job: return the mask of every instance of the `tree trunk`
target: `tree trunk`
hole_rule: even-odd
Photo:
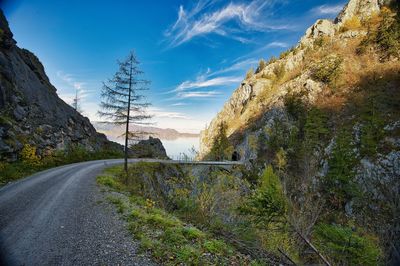
[[[129,79],[129,86],[128,99],[127,118],[126,124],[125,141],[125,147],[124,166],[124,170],[127,175],[128,165],[128,134],[129,130],[130,114],[131,95],[132,77],[132,63],[133,59],[131,54],[130,74]]]

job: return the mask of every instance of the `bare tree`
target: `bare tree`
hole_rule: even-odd
[[[138,125],[146,125],[151,123],[145,121],[152,117],[146,113],[146,108],[151,104],[145,101],[145,97],[142,93],[143,90],[148,90],[149,81],[139,78],[143,73],[139,68],[139,63],[133,50],[124,61],[118,61],[119,69],[115,74],[113,78],[107,81],[109,82],[103,83],[102,94],[101,92],[102,101],[100,106],[102,110],[98,112],[100,116],[109,120],[105,123],[110,123],[118,125],[125,125],[126,127],[125,134],[122,135],[125,137],[125,155],[124,170],[127,171],[128,149],[128,144],[129,140],[138,140],[146,132],[134,131],[130,131],[129,127],[130,123]]]
[[[81,111],[80,101],[81,99],[79,95],[79,91],[77,87],[76,90],[75,96],[72,103],[72,107],[78,112],[82,112]]]

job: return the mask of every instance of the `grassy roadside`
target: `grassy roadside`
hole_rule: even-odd
[[[22,158],[16,162],[11,163],[0,161],[0,187],[8,183],[44,170],[59,166],[80,162],[94,160],[105,159],[122,158],[123,154],[117,151],[107,151],[107,150],[95,152],[90,152],[82,148],[77,148],[62,152],[59,152],[42,158],[36,155],[36,148],[26,144],[21,155]]]
[[[253,173],[241,168],[224,169],[217,167],[192,167],[141,162],[130,165],[126,175],[120,166],[110,168],[97,178],[98,183],[108,187],[112,195],[109,199],[127,221],[132,234],[141,244],[142,251],[151,253],[158,262],[168,265],[264,265],[292,264],[283,255],[287,256],[297,263],[306,265],[320,263],[317,253],[310,253],[305,244],[298,236],[288,214],[294,207],[284,193],[284,187],[272,166],[267,166],[262,173]],[[309,239],[326,257],[340,265],[376,265],[380,257],[380,249],[375,238],[368,232],[353,229],[348,226],[330,225],[321,219],[317,224]]]
[[[158,205],[155,201],[127,192],[129,189],[121,182],[123,177],[121,166],[115,166],[105,170],[103,174],[96,179],[98,183],[108,187],[112,191],[116,191],[124,193],[108,197],[109,201],[115,205],[119,213],[127,220],[130,231],[135,239],[140,241],[141,251],[145,252],[149,251],[157,262],[167,265],[260,265],[257,261],[253,261],[249,256],[244,255],[237,251],[234,247],[207,231],[199,229],[191,224],[186,223],[175,215],[166,211]]]

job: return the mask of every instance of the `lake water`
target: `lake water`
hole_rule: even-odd
[[[191,148],[194,147],[196,151],[199,151],[199,138],[197,137],[191,138],[179,138],[171,140],[164,139],[160,139],[162,143],[166,150],[168,156],[172,159],[177,159],[182,158],[183,153],[191,157],[194,155],[190,153]],[[109,139],[113,141],[117,142],[123,145],[125,141],[121,138],[113,138],[109,136],[108,137]]]
[[[193,156],[194,155],[190,153],[190,151],[193,146],[197,152],[199,149],[199,138],[197,137],[195,138],[180,138],[172,140],[167,140],[161,139],[161,141],[166,150],[168,156],[172,159],[179,159],[179,157],[182,157],[182,153],[184,153],[189,156]]]

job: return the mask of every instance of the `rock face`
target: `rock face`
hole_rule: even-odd
[[[110,149],[121,149],[120,145],[107,140],[105,135],[97,133],[88,118],[84,117],[58,97],[55,87],[50,83],[43,66],[35,55],[27,50],[18,48],[9,27],[8,22],[0,9],[0,160],[16,160],[24,144],[29,144],[35,146],[39,155],[44,155],[57,150],[67,149],[73,145],[80,145],[88,150],[95,151],[105,148]]]
[[[340,24],[351,18],[355,16],[359,16],[361,18],[359,19],[364,19],[371,15],[380,11],[380,7],[384,4],[389,4],[387,3],[391,1],[367,0],[351,0],[345,7],[343,10],[336,19],[335,22],[336,23]]]
[[[168,157],[166,153],[166,151],[160,139],[151,137],[150,136],[148,140],[142,140],[135,144],[130,147],[131,151],[131,153],[130,157],[133,158],[151,158],[164,159],[168,159]]]

